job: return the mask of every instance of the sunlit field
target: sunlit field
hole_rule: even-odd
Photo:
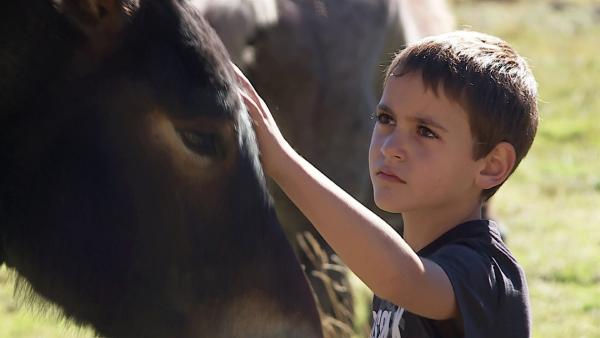
[[[515,3],[497,2],[475,4],[463,1],[458,8],[459,23],[474,29],[496,34],[512,43],[529,61],[538,80],[542,121],[532,150],[516,174],[500,192],[494,204],[498,217],[509,229],[509,245],[527,272],[532,302],[534,337],[600,337],[600,208],[600,84],[600,59],[598,55],[600,39],[600,1],[563,2],[559,1],[524,1]]]
[[[508,245],[526,270],[531,295],[533,318],[533,337],[554,338],[572,337],[583,338],[600,337],[600,106],[600,1],[455,1],[453,1],[459,26],[496,35],[510,42],[530,63],[539,83],[541,122],[533,148],[511,180],[502,188],[493,201],[494,214],[508,228]],[[3,267],[0,271],[0,338],[67,337],[94,337],[89,331],[66,326],[52,312],[44,313],[18,303],[13,295],[12,280]],[[357,303],[357,337],[364,337],[367,331],[370,294],[356,282]]]

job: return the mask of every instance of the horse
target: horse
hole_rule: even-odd
[[[402,224],[401,216],[382,212],[374,205],[367,165],[368,148],[373,124],[370,118],[382,89],[383,75],[394,54],[406,44],[426,36],[454,30],[454,19],[445,0],[237,0],[194,0],[197,6],[220,36],[233,59],[246,74],[270,107],[283,134],[295,149],[350,194],[379,214],[400,231]],[[309,222],[277,186],[271,185],[277,212],[289,238],[293,243],[300,232],[311,231],[314,237],[320,238]],[[332,292],[324,282],[322,273],[308,274],[325,312],[341,319],[330,299]],[[322,270],[331,265],[330,259],[321,257],[316,260],[305,255],[306,247],[297,245],[295,249],[308,271]],[[329,271],[332,278],[339,281],[342,291],[349,287],[337,269]],[[351,311],[344,321],[351,322],[352,307],[348,294],[341,292],[340,299]],[[321,246],[331,252],[325,242],[321,241]]]
[[[278,221],[266,185],[250,120],[241,99],[227,52],[195,6],[185,0],[4,0],[0,13],[0,35],[3,45],[0,57],[1,180],[0,185],[0,262],[18,273],[17,282],[26,293],[25,302],[54,304],[73,323],[92,326],[98,335],[110,337],[285,337],[322,338],[320,319],[311,290]]]

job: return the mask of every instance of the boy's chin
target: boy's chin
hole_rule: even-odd
[[[398,205],[397,201],[390,201],[389,199],[385,198],[379,198],[375,195],[374,201],[376,206],[383,211],[390,213],[393,213],[398,214],[403,212],[403,211],[400,205]]]

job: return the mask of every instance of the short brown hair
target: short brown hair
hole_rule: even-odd
[[[500,142],[508,142],[514,147],[516,154],[516,161],[511,174],[531,147],[537,128],[538,121],[537,102],[537,84],[527,62],[507,43],[499,38],[481,33],[469,31],[457,31],[451,33],[429,37],[408,46],[394,58],[386,73],[386,81],[389,76],[401,76],[409,73],[420,72],[425,86],[437,95],[440,85],[447,97],[457,102],[467,111],[471,130],[474,140],[473,156],[475,160],[484,157]],[[483,199],[488,199],[498,190],[500,185],[482,192]]]

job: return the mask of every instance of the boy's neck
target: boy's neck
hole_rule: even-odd
[[[403,235],[404,239],[415,252],[417,252],[441,236],[448,231],[460,224],[472,220],[481,219],[481,211],[482,203],[478,202],[473,205],[468,205],[464,207],[448,206],[433,210],[432,209],[411,211],[402,213],[404,224],[404,230]]]

